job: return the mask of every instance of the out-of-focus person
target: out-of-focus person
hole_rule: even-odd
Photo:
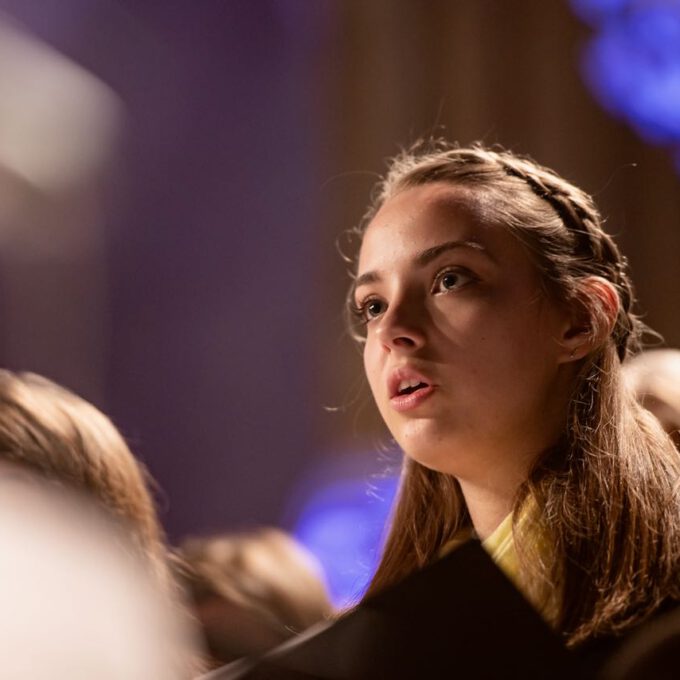
[[[149,570],[144,557],[134,545],[132,533],[123,529],[91,496],[76,493],[70,488],[49,483],[25,467],[0,461],[0,677],[18,680],[189,680],[197,655],[195,634],[187,617],[181,614],[169,592]]]
[[[5,471],[13,469],[15,478],[21,471],[56,489],[85,496],[117,526],[127,549],[144,568],[153,587],[161,590],[166,602],[172,605],[172,617],[184,618],[187,629],[191,628],[189,616],[169,567],[170,556],[150,488],[153,482],[145,467],[134,457],[121,434],[108,417],[91,404],[65,388],[39,375],[0,370],[0,463]],[[188,678],[203,670],[196,634],[192,653],[186,664],[182,660],[183,674],[174,677]],[[86,551],[72,565],[76,579],[88,558]],[[5,545],[0,542],[0,549],[5,551]]]
[[[149,488],[151,478],[140,462],[136,460],[119,432],[109,418],[91,404],[68,390],[43,377],[29,373],[15,373],[0,369],[0,460],[28,468],[45,479],[90,495],[129,531],[132,543],[148,560],[157,576],[168,582],[167,549]]]
[[[210,657],[206,664],[214,668],[240,658],[263,653],[331,615],[333,610],[324,584],[321,567],[312,555],[288,534],[273,528],[263,528],[247,533],[224,534],[186,539],[178,550],[179,561],[178,574],[185,585],[202,628]]]
[[[643,351],[627,360],[623,365],[624,377],[635,393],[640,403],[656,416],[664,428],[672,437],[676,444],[680,446],[680,350],[668,348]]]

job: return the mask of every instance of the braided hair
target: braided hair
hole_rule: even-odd
[[[380,185],[377,197],[367,214],[364,226],[389,196],[405,188],[433,182],[449,182],[459,186],[482,189],[487,197],[486,203],[496,202],[499,221],[505,220],[534,256],[554,294],[565,301],[577,295],[576,280],[589,276],[599,276],[614,284],[619,297],[620,309],[614,332],[614,339],[621,361],[632,351],[637,351],[643,326],[632,312],[634,293],[628,270],[628,263],[611,236],[604,231],[600,214],[591,197],[552,171],[527,158],[502,150],[487,149],[479,145],[468,148],[452,147],[439,139],[419,145],[395,158],[385,179]],[[520,199],[527,190],[542,200],[531,206],[530,196]],[[491,210],[487,209],[483,217],[492,218]],[[519,200],[512,201],[513,193]]]
[[[374,200],[358,230],[360,236],[384,202],[404,189],[432,183],[446,183],[465,189],[471,211],[484,223],[507,228],[524,246],[539,272],[548,297],[556,304],[569,304],[581,310],[587,333],[600,340],[582,361],[570,402],[568,422],[561,441],[538,460],[516,497],[515,510],[519,510],[529,498],[535,499],[539,514],[535,519],[552,541],[553,555],[546,561],[516,523],[515,541],[521,561],[539,588],[546,585],[561,594],[561,609],[555,626],[571,647],[601,635],[618,634],[650,615],[667,598],[680,599],[678,568],[680,564],[680,459],[671,441],[621,384],[621,363],[638,350],[644,326],[633,310],[634,292],[626,261],[611,236],[604,231],[600,214],[589,195],[549,169],[508,151],[476,145],[464,149],[439,140],[420,142],[393,159],[385,177],[376,188]],[[398,499],[382,558],[367,594],[372,594],[435,558],[445,543],[471,523],[459,485],[454,478],[405,459]],[[618,311],[613,327],[601,300],[585,282],[595,277],[603,279],[616,290]]]

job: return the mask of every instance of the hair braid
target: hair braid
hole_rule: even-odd
[[[391,195],[400,189],[429,182],[452,181],[472,187],[478,186],[488,189],[493,185],[500,186],[509,179],[525,185],[552,210],[566,230],[561,240],[566,242],[558,247],[563,251],[568,250],[569,256],[552,257],[552,251],[559,240],[554,233],[545,238],[540,235],[535,238],[540,244],[537,253],[551,253],[541,261],[548,280],[552,280],[556,289],[578,297],[578,280],[588,276],[600,276],[614,285],[619,297],[619,312],[612,336],[620,361],[638,348],[644,326],[632,311],[635,298],[626,260],[611,237],[602,228],[602,217],[590,196],[565,180],[551,170],[538,164],[531,159],[500,149],[490,149],[477,144],[467,148],[449,145],[445,140],[421,140],[395,158],[385,179],[378,187],[376,199],[365,215],[364,225],[373,217],[382,203]],[[522,232],[526,224],[518,224],[516,231]]]
[[[628,262],[610,235],[602,229],[602,218],[591,198],[584,192],[570,184],[550,170],[525,159],[502,152],[491,152],[496,154],[498,162],[507,174],[525,181],[536,195],[548,202],[557,213],[574,240],[575,261],[583,270],[583,274],[601,276],[614,284],[618,293],[620,308],[613,335],[619,358],[622,362],[631,349],[637,349],[642,328],[639,318],[631,311],[635,297],[631,279],[628,273]]]

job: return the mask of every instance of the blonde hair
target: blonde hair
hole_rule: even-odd
[[[179,549],[178,574],[197,606],[213,597],[222,600],[251,615],[254,625],[250,630],[253,635],[256,627],[260,638],[240,642],[234,639],[231,631],[215,621],[207,622],[204,626],[207,645],[215,660],[225,664],[241,655],[263,652],[331,615],[332,607],[327,594],[320,565],[296,540],[281,530],[270,528],[262,528],[246,533],[223,534],[185,539]],[[251,648],[246,650],[246,641]]]
[[[120,433],[108,418],[92,405],[64,388],[38,375],[0,370],[0,460],[24,466],[43,477],[90,495],[128,529],[133,542],[150,561],[153,569],[163,581],[168,579],[164,538],[149,488],[150,478],[144,467],[133,456]]]
[[[623,370],[626,381],[640,402],[658,418],[666,431],[675,435],[680,442],[679,432],[680,428],[680,350],[668,348],[647,350],[631,358],[623,364]]]
[[[621,383],[621,361],[638,348],[643,326],[632,310],[634,295],[626,263],[613,240],[602,228],[602,220],[590,196],[559,176],[525,157],[477,145],[462,149],[437,140],[421,143],[395,157],[358,232],[359,236],[384,202],[406,188],[438,182],[466,189],[470,212],[482,222],[510,230],[524,246],[541,276],[548,299],[580,310],[587,323],[594,349],[582,361],[570,401],[567,425],[559,442],[539,459],[516,496],[516,512],[532,496],[541,514],[535,520],[552,540],[553,552],[547,562],[532,548],[530,540],[515,523],[515,541],[524,566],[538,584],[547,585],[562,595],[557,627],[571,647],[599,635],[620,633],[649,615],[668,597],[680,597],[678,570],[680,563],[680,458],[668,437]],[[401,485],[383,555],[367,595],[380,590],[435,558],[443,545],[471,523],[458,482],[453,477],[428,469],[413,460],[404,460]],[[596,276],[610,282],[618,297],[618,313],[612,329],[602,302],[586,282]]]

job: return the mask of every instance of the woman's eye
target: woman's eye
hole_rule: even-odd
[[[364,318],[368,320],[372,319],[378,316],[384,312],[386,306],[383,301],[373,299],[375,300],[370,300],[363,305]]]
[[[379,298],[372,297],[368,297],[350,306],[352,313],[358,322],[365,324],[371,321],[384,313],[387,308],[387,303]]]
[[[468,283],[472,280],[472,276],[470,274],[460,271],[447,271],[438,276],[435,281],[434,292],[446,292],[460,288]]]

